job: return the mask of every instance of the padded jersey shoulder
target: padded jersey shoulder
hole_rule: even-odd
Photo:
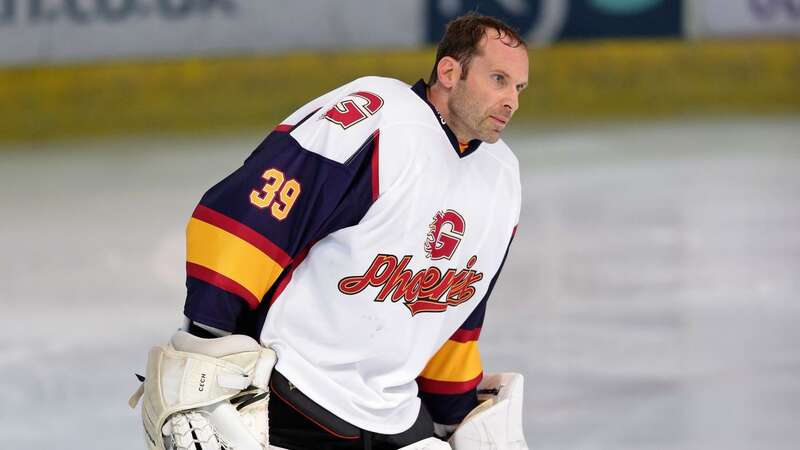
[[[367,143],[384,130],[400,129],[409,137],[415,134],[415,129],[434,129],[437,125],[435,116],[424,101],[412,91],[409,85],[401,81],[389,78],[371,76],[357,79],[321,97],[310,116],[291,131],[291,135],[303,148],[336,162],[343,163],[347,161]]]

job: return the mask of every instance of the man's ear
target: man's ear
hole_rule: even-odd
[[[446,56],[441,59],[437,65],[437,80],[445,89],[451,89],[460,78],[461,74],[461,65],[457,60],[448,56]]]

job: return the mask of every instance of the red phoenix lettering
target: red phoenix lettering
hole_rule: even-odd
[[[338,287],[343,294],[352,295],[359,293],[368,287],[382,287],[373,301],[382,302],[389,298],[393,303],[402,299],[412,315],[423,312],[442,312],[449,306],[457,306],[473,297],[476,291],[474,284],[483,279],[483,274],[471,269],[477,261],[477,256],[472,256],[463,270],[449,269],[443,274],[437,267],[430,267],[414,273],[407,268],[413,256],[406,255],[400,260],[394,255],[379,254],[363,275],[347,277],[340,280]]]

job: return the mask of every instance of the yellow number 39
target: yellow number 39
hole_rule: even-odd
[[[294,179],[289,179],[284,182],[285,178],[284,173],[276,169],[272,168],[267,170],[262,174],[262,178],[266,181],[261,190],[252,190],[250,196],[250,202],[257,207],[261,209],[269,207],[272,216],[281,221],[287,217],[301,192],[301,185]]]

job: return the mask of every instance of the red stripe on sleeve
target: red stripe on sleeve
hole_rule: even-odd
[[[482,373],[475,377],[474,379],[462,382],[457,382],[433,380],[422,377],[417,377],[417,382],[420,390],[426,393],[435,394],[449,394],[453,395],[458,394],[462,394],[471,390],[477,387],[482,379],[483,375]]]
[[[457,330],[450,338],[451,340],[464,343],[465,342],[475,341],[479,339],[481,328],[479,327],[477,328],[468,330],[462,329]]]
[[[240,238],[256,247],[284,268],[291,262],[292,258],[282,249],[261,234],[249,227],[223,214],[202,205],[198,205],[193,213],[192,217],[215,226],[228,232]]]
[[[256,309],[259,303],[258,299],[244,287],[235,281],[229,278],[203,266],[188,262],[187,261],[186,266],[187,275],[205,282],[225,291],[229,292],[240,297],[247,302],[251,309]]]
[[[275,127],[274,131],[279,132],[288,132],[292,130],[294,126],[289,124],[279,124],[279,125]]]
[[[372,158],[371,162],[372,170],[372,202],[374,203],[377,199],[379,195],[379,135],[380,131],[378,130],[373,134],[374,140]]]

